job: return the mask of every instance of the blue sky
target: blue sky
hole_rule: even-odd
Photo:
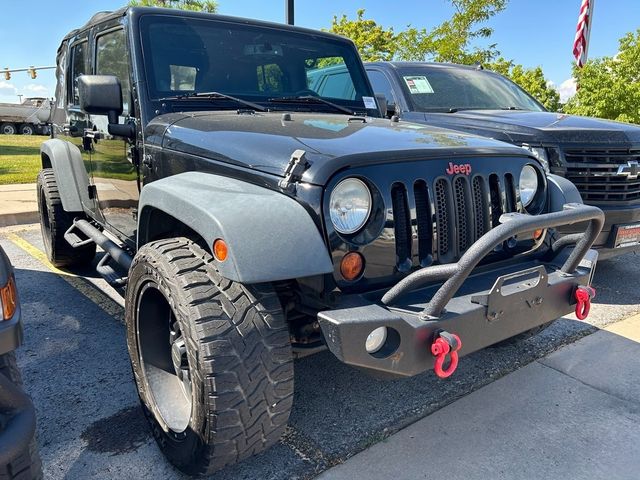
[[[503,55],[529,67],[541,65],[547,76],[558,87],[571,78],[572,46],[580,0],[511,0],[506,10],[488,22],[496,30],[490,42],[495,42]],[[53,65],[59,41],[68,31],[81,25],[96,11],[115,9],[125,4],[126,0],[75,1],[63,0],[1,0],[0,13],[0,67],[18,68],[33,65]],[[430,28],[452,15],[451,6],[447,0],[406,0],[393,2],[386,0],[296,0],[296,24],[311,28],[330,27],[332,16],[344,14],[354,18],[357,8],[365,8],[367,17],[374,19],[386,27],[392,26],[398,31],[410,23],[414,26]],[[613,55],[617,52],[618,40],[624,33],[640,28],[640,0],[597,0],[589,56]],[[29,96],[52,96],[54,91],[54,76],[52,71],[42,71],[34,81],[24,73],[16,73],[8,83],[0,76],[0,101],[17,101],[17,93]],[[220,13],[280,22],[284,21],[284,0],[219,0]]]

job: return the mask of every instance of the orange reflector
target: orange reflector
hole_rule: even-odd
[[[228,255],[228,249],[225,241],[221,239],[216,239],[213,244],[213,249],[214,257],[219,261],[224,262]]]
[[[346,280],[351,281],[355,280],[362,274],[364,267],[364,262],[363,258],[360,253],[354,252],[347,253],[342,259],[340,266],[340,271],[342,275]]]
[[[536,229],[533,234],[533,239],[537,241],[538,240],[542,237],[544,233],[544,229]]]
[[[2,307],[2,320],[8,320],[12,318],[17,308],[18,302],[17,297],[17,293],[15,283],[13,276],[11,276],[6,286],[0,288],[0,296]]]

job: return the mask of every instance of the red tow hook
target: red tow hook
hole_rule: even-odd
[[[578,286],[575,292],[575,298],[577,302],[575,311],[576,317],[580,320],[586,319],[590,311],[591,301],[595,296],[596,292],[594,288],[590,286]]]
[[[437,333],[437,337],[433,342],[431,346],[431,352],[436,358],[434,368],[435,374],[440,378],[446,378],[452,375],[458,367],[458,352],[463,344],[457,335],[442,330],[441,332]],[[442,368],[448,354],[450,358],[449,365],[446,369]]]

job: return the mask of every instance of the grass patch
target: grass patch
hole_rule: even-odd
[[[43,136],[13,135],[0,135],[0,185],[27,183],[35,183],[38,172],[41,168],[40,153],[40,146],[49,137]],[[94,147],[92,154],[92,162],[95,177],[114,179],[129,180],[136,180],[136,171],[132,164],[125,159],[125,149],[123,140],[100,140]]]
[[[41,143],[47,139],[47,136],[11,135],[0,135],[0,185],[23,183],[35,183],[38,172],[41,167],[39,150]]]

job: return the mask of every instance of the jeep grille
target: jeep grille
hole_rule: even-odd
[[[498,225],[502,213],[516,211],[516,191],[513,176],[507,173],[504,177],[493,174],[487,176],[476,175],[471,178],[462,175],[452,178],[438,178],[433,183],[418,179],[412,186],[397,182],[391,187],[397,266],[400,271],[406,271],[411,268],[411,255],[416,253],[421,265],[431,264],[434,260],[444,264],[455,261],[479,238],[491,228]],[[414,195],[415,211],[409,209],[408,195]]]

